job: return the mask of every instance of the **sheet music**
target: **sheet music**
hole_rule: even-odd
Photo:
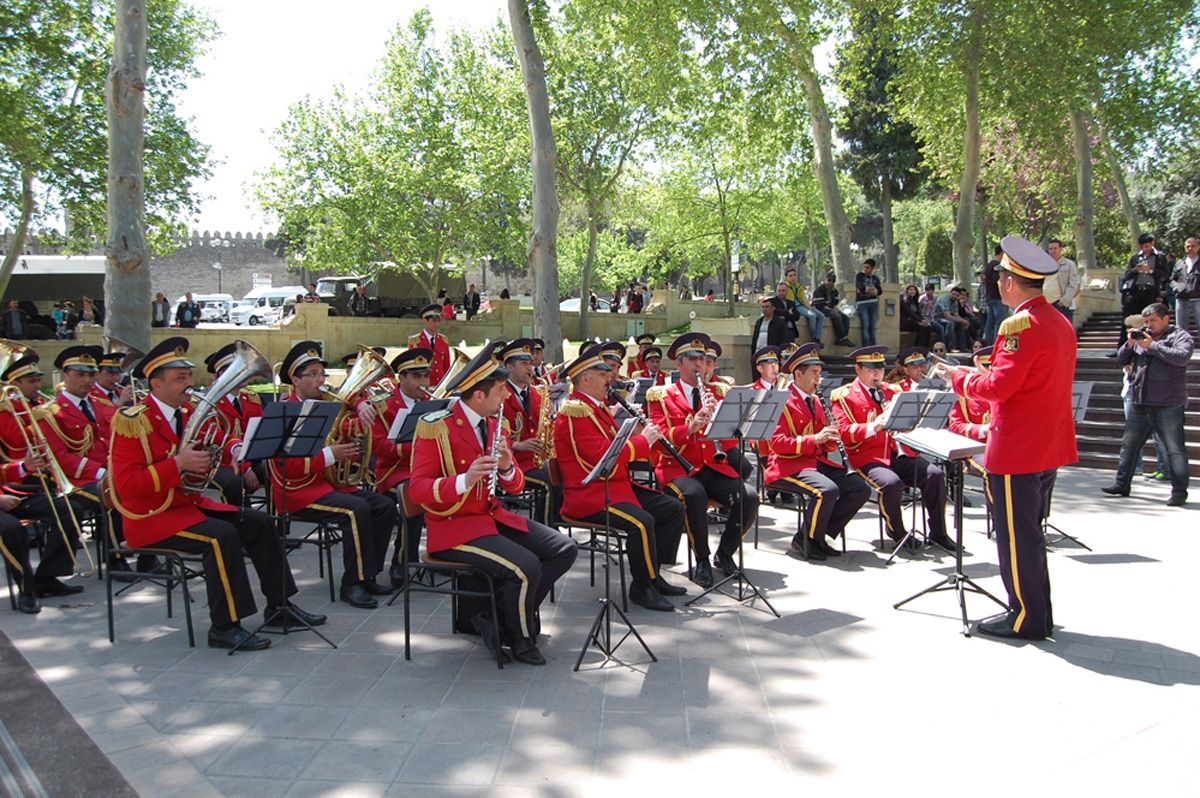
[[[920,428],[909,432],[896,433],[895,437],[897,441],[921,453],[943,460],[962,460],[986,451],[986,444],[957,434],[945,429]]]
[[[283,447],[285,451],[290,451],[299,437],[301,431],[316,406],[314,400],[304,400],[298,415],[296,423],[291,434]]]
[[[253,440],[259,427],[262,416],[257,416],[250,419],[247,423],[242,437],[244,442]],[[244,462],[244,456],[249,450],[249,446],[244,445],[240,448],[237,462]]]
[[[398,409],[396,417],[387,434],[388,440],[394,441],[397,437],[411,409],[407,406]]]

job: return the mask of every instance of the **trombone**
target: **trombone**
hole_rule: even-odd
[[[33,410],[17,387],[8,384],[0,394],[0,408],[8,410],[14,415],[27,451],[30,455],[45,462],[43,469],[35,472],[50,503],[50,508],[56,524],[65,541],[75,574],[83,578],[91,577],[97,569],[87,545],[82,542],[82,529],[69,498],[77,489],[58,463],[36,418]],[[81,568],[74,551],[74,546],[57,508],[57,499],[63,499],[69,519],[83,550],[88,566],[86,570]],[[51,490],[51,480],[55,489]]]

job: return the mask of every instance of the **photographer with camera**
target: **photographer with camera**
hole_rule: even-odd
[[[1149,233],[1144,233],[1137,238],[1140,250],[1131,257],[1130,263],[1120,282],[1120,287],[1123,315],[1135,314],[1152,303],[1161,302],[1163,290],[1170,273],[1170,268],[1166,255],[1155,247],[1155,237]],[[1116,350],[1106,356],[1116,358],[1125,341],[1125,334],[1123,330]]]
[[[1193,341],[1189,333],[1170,323],[1169,309],[1162,303],[1156,302],[1143,309],[1144,327],[1129,329],[1128,339],[1117,355],[1120,366],[1131,365],[1128,412],[1114,484],[1101,490],[1108,495],[1129,497],[1134,467],[1150,434],[1157,434],[1163,443],[1172,488],[1167,506],[1182,506],[1186,503],[1189,480],[1189,468],[1184,437],[1184,412],[1188,402],[1186,387],[1186,369],[1193,350]]]

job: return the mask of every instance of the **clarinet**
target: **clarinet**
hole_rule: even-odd
[[[844,466],[847,473],[853,473],[855,469],[852,466],[839,432],[835,439],[840,456],[842,457]],[[827,417],[827,423],[834,423],[834,417],[831,405],[829,400],[819,394],[816,394]]]
[[[499,467],[499,460],[497,452],[501,443],[503,416],[503,409],[497,415],[497,426],[491,444],[490,452],[492,457],[496,459],[489,476],[488,491],[490,496],[497,496]]]
[[[615,389],[610,388],[608,393],[609,399],[621,405],[630,415],[635,417],[643,424],[650,424],[647,418],[640,410],[636,410],[621,397]],[[693,467],[679,452],[675,446],[664,436],[658,441],[688,474],[692,473]]]

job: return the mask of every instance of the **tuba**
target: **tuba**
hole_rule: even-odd
[[[234,359],[220,377],[215,380],[198,400],[183,432],[180,449],[199,444],[209,452],[209,469],[203,474],[183,472],[181,489],[186,493],[197,493],[208,487],[220,464],[221,448],[215,443],[219,428],[216,424],[205,429],[206,425],[218,412],[216,407],[221,398],[243,387],[256,377],[269,380],[274,377],[270,362],[256,349],[244,340],[238,339],[235,343]]]
[[[364,429],[357,413],[356,403],[359,396],[369,390],[371,386],[383,377],[394,379],[394,373],[387,361],[371,348],[360,344],[357,358],[342,384],[336,391],[329,385],[323,386],[321,390],[326,400],[339,402],[343,405],[327,438],[326,445],[334,445],[345,442],[354,442],[358,448],[358,457],[336,462],[325,470],[326,478],[334,488],[359,487],[365,482],[370,467],[365,457],[371,451],[372,433],[370,428]]]
[[[448,392],[447,388],[451,383],[455,376],[470,362],[470,358],[457,347],[453,347],[452,350],[453,359],[446,373],[436,386],[429,393],[430,399],[445,399]]]

